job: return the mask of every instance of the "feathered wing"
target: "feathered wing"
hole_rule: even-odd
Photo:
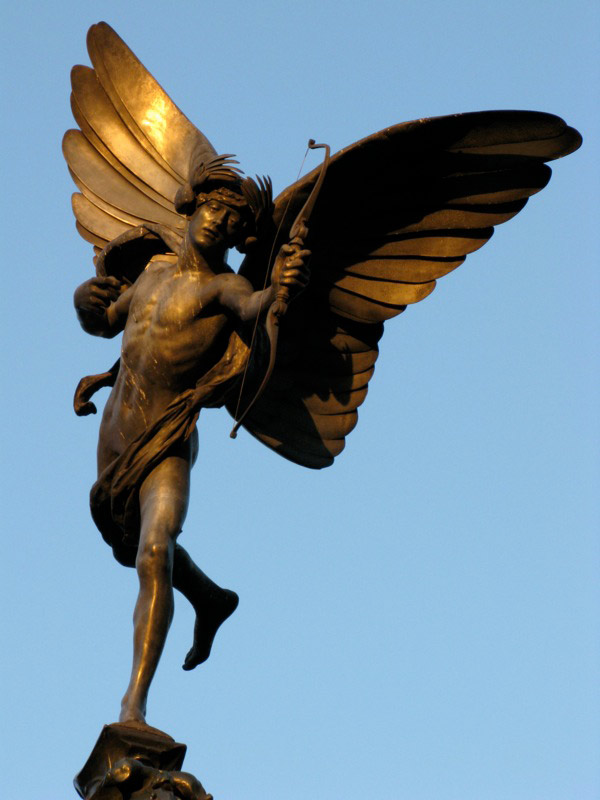
[[[310,286],[291,306],[281,325],[276,365],[270,383],[245,420],[244,426],[267,446],[296,463],[315,468],[329,466],[344,447],[346,436],[357,423],[357,407],[363,402],[377,355],[377,342],[383,332],[383,322],[431,294],[439,278],[452,271],[492,236],[494,226],[507,221],[522,209],[530,196],[546,186],[552,172],[545,162],[567,155],[580,147],[581,136],[557,117],[537,112],[491,111],[420,120],[388,128],[334,154],[311,222],[308,245],[312,251]],[[278,248],[317,178],[318,168],[284,191],[275,202],[275,223],[280,226]],[[245,274],[258,284],[257,259],[244,265]]]
[[[73,195],[73,208],[79,233],[95,246],[96,253],[114,239],[140,226],[151,226],[170,242],[172,248],[182,237],[186,219],[175,211],[174,203],[176,192],[186,182],[190,164],[210,160],[217,154],[208,140],[184,115],[113,29],[103,21],[90,28],[87,39],[88,50],[93,67],[77,66],[72,69],[71,107],[80,130],[68,130],[63,140],[63,151],[73,178],[80,192]]]

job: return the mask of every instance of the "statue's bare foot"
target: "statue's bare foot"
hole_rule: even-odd
[[[219,627],[236,609],[239,601],[238,595],[230,590],[220,589],[218,594],[212,592],[209,602],[202,605],[196,612],[196,619],[194,631],[194,642],[185,659],[183,666],[183,670],[191,670],[208,659],[214,638]]]

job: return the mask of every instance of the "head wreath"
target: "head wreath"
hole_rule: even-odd
[[[178,213],[191,216],[199,205],[206,200],[209,195],[216,195],[220,201],[237,209],[247,208],[247,215],[251,230],[245,240],[238,248],[244,253],[266,234],[272,223],[273,198],[272,191],[272,183],[269,177],[256,177],[256,181],[248,177],[243,177],[243,172],[234,165],[238,163],[231,154],[224,154],[190,168],[188,182],[178,190],[175,199],[175,208]]]

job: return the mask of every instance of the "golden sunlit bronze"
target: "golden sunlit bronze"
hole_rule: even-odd
[[[102,416],[98,453],[98,478],[91,491],[92,517],[120,564],[136,568],[140,586],[134,617],[134,657],[118,723],[106,727],[75,786],[86,800],[207,797],[195,778],[179,771],[184,754],[167,735],[146,725],[146,701],[173,615],[173,587],[188,599],[196,613],[193,643],[182,666],[189,671],[208,659],[217,629],[237,607],[238,595],[211,582],[178,542],[187,511],[191,470],[197,455],[196,424],[201,408],[225,406],[239,426],[282,456],[304,467],[330,467],[355,425],[374,369],[384,322],[430,295],[438,281],[489,240],[495,227],[516,215],[551,176],[547,163],[579,148],[582,137],[557,116],[529,111],[489,111],[418,120],[389,127],[330,156],[327,148],[323,164],[273,198],[270,179],[244,177],[231,156],[219,155],[204,135],[188,120],[120,38],[105,22],[91,27],[87,38],[92,67],[76,66],[72,72],[71,106],[79,129],[66,132],[62,148],[78,192],[72,198],[78,232],[94,246],[95,274],[75,291],[75,306],[83,329],[93,335],[111,337],[123,332],[121,357],[109,371],[82,378],[73,400],[77,414],[96,413],[91,397],[102,386],[113,387]],[[226,263],[227,250],[234,246],[246,255],[237,275]]]

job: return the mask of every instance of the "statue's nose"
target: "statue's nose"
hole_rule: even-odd
[[[219,227],[225,223],[227,215],[227,209],[219,209],[215,214],[215,221]]]

